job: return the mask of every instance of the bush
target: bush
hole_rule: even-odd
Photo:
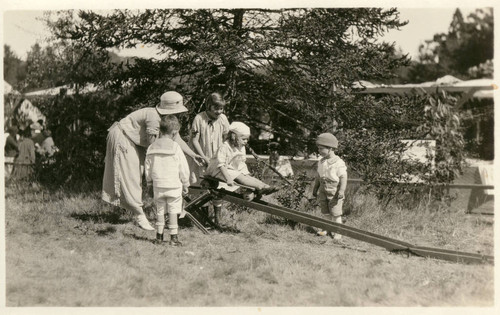
[[[112,94],[103,92],[83,95],[63,95],[52,98],[41,98],[33,101],[47,117],[48,129],[52,131],[54,141],[59,150],[54,156],[54,163],[43,163],[43,160],[37,165],[38,177],[41,183],[51,186],[64,186],[68,188],[88,188],[93,189],[100,188],[104,166],[104,161],[106,146],[107,129],[116,121],[124,116],[131,107],[126,97],[118,97]]]

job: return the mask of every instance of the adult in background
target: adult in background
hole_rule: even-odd
[[[188,110],[184,105],[182,96],[173,90],[163,94],[160,99],[160,103],[155,107],[143,108],[135,111],[119,121],[114,123],[108,130],[104,175],[103,178],[102,199],[110,204],[124,208],[133,212],[138,225],[145,230],[154,230],[144,214],[142,198],[142,180],[146,151],[149,145],[155,141],[159,134],[159,126],[162,115],[173,115],[185,112]],[[202,157],[193,152],[177,133],[174,140],[179,144],[183,152],[200,163],[204,162]]]
[[[31,137],[36,147],[40,146],[43,141],[45,138],[45,137],[42,131],[43,131],[43,125],[39,122],[35,122],[30,125],[31,133]]]
[[[13,126],[8,128],[8,136],[7,136],[4,148],[4,155],[6,164],[5,165],[5,177],[9,178],[13,168],[13,163],[15,159],[19,152],[18,145],[17,137],[18,129],[16,126]]]
[[[51,131],[47,129],[45,129],[42,133],[44,137],[44,139],[41,143],[37,148],[37,152],[41,155],[47,157],[47,158],[51,158],[57,150],[57,148],[55,145],[54,140],[53,140]]]
[[[14,167],[12,171],[12,178],[18,180],[28,180],[32,178],[33,172],[33,166],[35,162],[35,146],[33,141],[31,138],[31,132],[30,128],[26,128],[26,129],[20,132],[20,138],[18,147],[19,153],[14,162],[15,163]]]

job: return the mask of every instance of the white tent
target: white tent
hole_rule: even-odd
[[[15,95],[19,95],[20,93],[12,88],[12,87],[8,82],[4,80],[4,95],[12,94]]]
[[[437,90],[451,92],[463,92],[467,93],[467,97],[478,98],[493,98],[493,90],[497,89],[498,87],[492,79],[479,79],[463,81],[450,75],[447,75],[435,81],[413,84],[396,84],[390,85],[380,84],[376,84],[366,81],[358,81],[353,84],[353,89],[359,89],[358,93],[373,94],[396,94],[400,95],[416,93],[418,94],[427,93],[433,94]]]
[[[63,85],[65,86],[61,86],[32,92],[28,93],[25,94],[26,97],[43,96],[55,96],[60,94],[61,90],[66,90],[66,95],[72,95],[76,94],[76,89],[72,88],[68,85]],[[97,85],[91,84],[87,84],[86,86],[78,90],[78,93],[81,94],[93,93],[97,91],[98,89]]]
[[[28,100],[24,99],[14,110],[14,117],[17,122],[20,129],[24,130],[30,123],[37,122],[40,120],[46,121],[46,118],[41,111]]]

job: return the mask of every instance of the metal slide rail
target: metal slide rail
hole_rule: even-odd
[[[339,234],[382,247],[392,252],[405,252],[409,255],[411,254],[426,257],[440,259],[454,262],[477,263],[487,262],[493,263],[495,257],[486,255],[427,247],[417,246],[409,243],[383,236],[331,221],[305,213],[293,210],[277,205],[271,204],[261,200],[246,201],[241,194],[236,193],[220,189],[210,189],[218,193],[226,201],[237,204],[282,217],[328,231]],[[197,191],[207,191],[205,188],[191,186],[190,189]]]

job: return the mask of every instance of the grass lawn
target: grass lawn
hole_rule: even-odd
[[[214,306],[331,306],[461,306],[492,307],[494,303],[494,266],[489,264],[462,264],[391,253],[382,248],[345,237],[340,241],[318,236],[308,227],[300,225],[293,227],[284,220],[258,211],[235,207],[226,207],[222,221],[240,231],[203,235],[196,227],[183,226],[178,235],[184,246],[153,245],[155,232],[144,231],[132,224],[130,213],[110,207],[100,200],[99,193],[70,194],[63,191],[49,192],[42,189],[7,187],[5,196],[6,252],[6,303],[8,307],[57,306],[75,307],[130,306],[191,306],[195,307]],[[421,245],[493,255],[493,224],[491,218],[468,216],[462,211],[447,209],[432,210],[421,208],[410,210],[395,206],[383,207],[373,198],[356,194],[346,204],[350,213],[346,224],[368,231]]]

